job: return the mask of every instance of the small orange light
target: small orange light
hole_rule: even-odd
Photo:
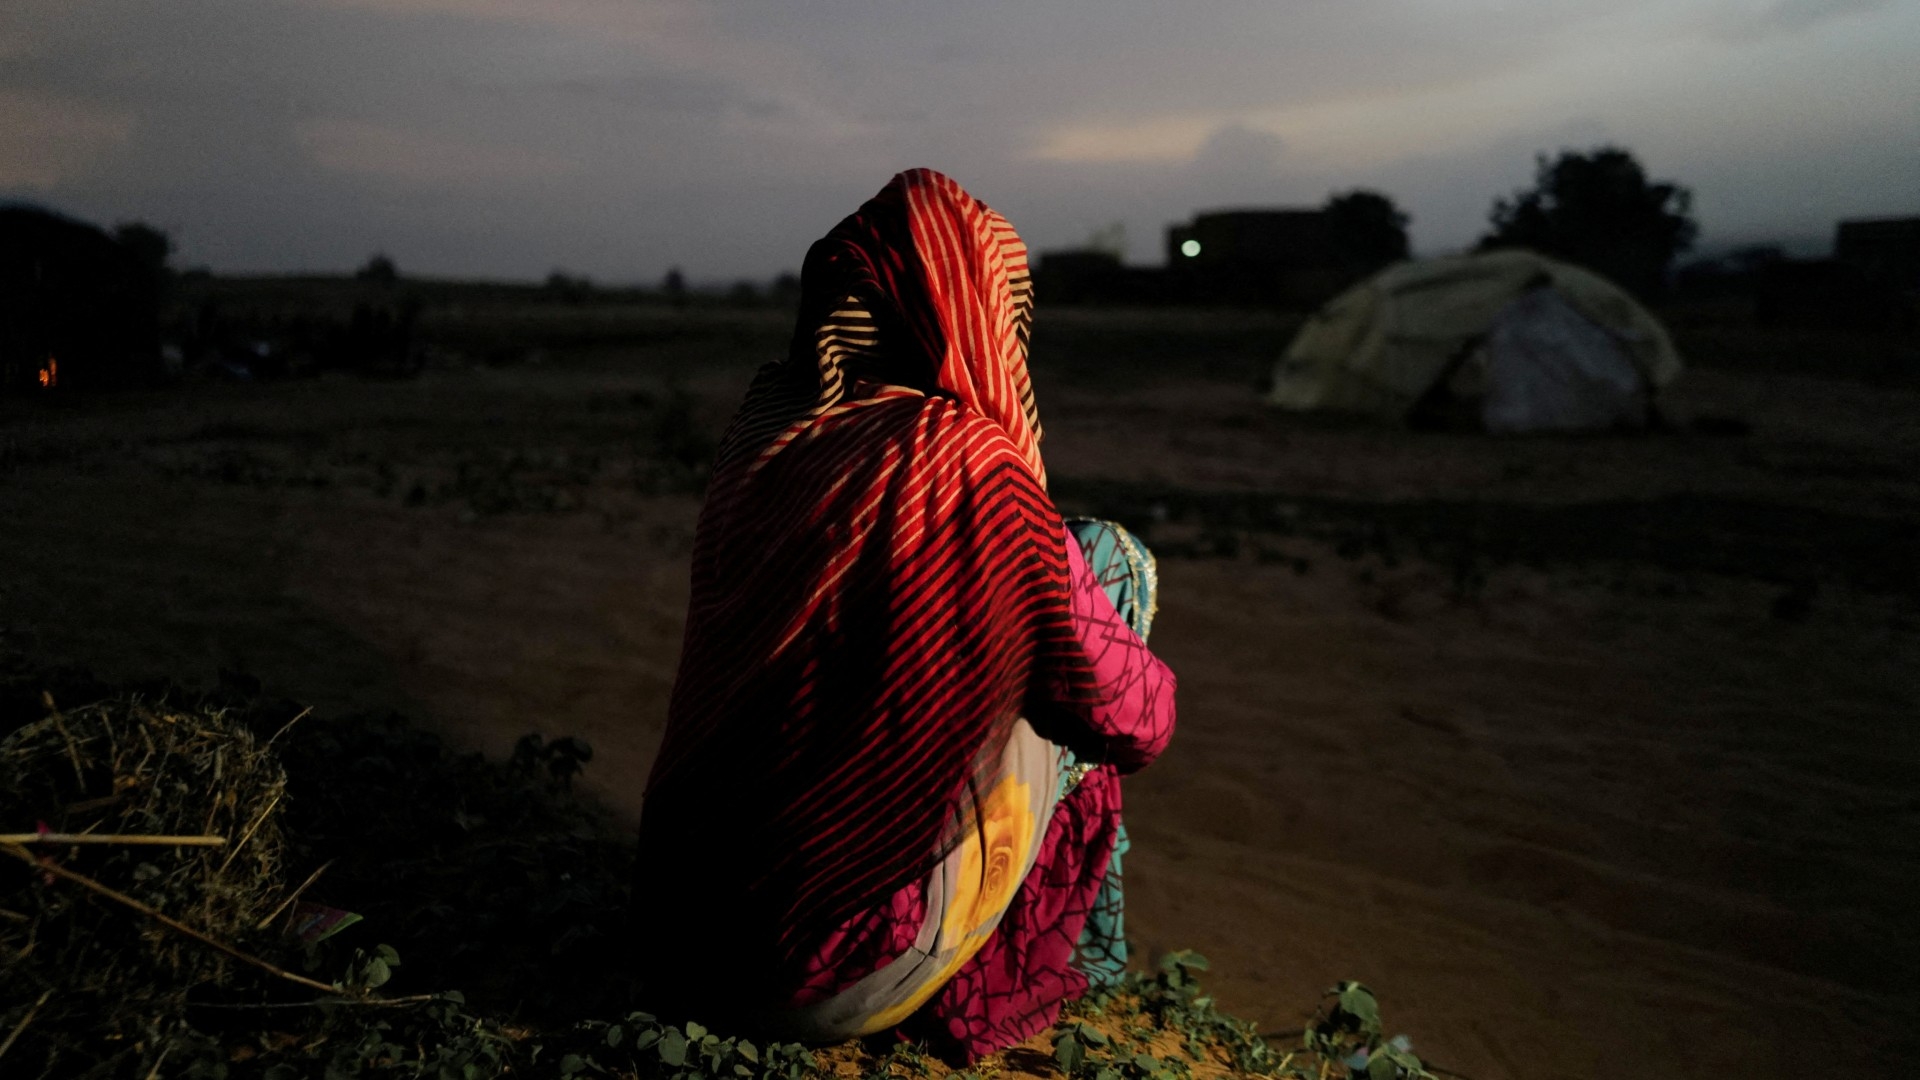
[[[58,385],[58,368],[57,359],[49,357],[38,373],[39,384],[44,388],[52,388]]]

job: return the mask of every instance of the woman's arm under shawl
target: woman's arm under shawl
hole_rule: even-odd
[[[1086,759],[1114,766],[1122,773],[1132,773],[1152,762],[1168,745],[1175,725],[1175,676],[1118,614],[1088,566],[1077,541],[1070,532],[1064,534],[1069,566],[1072,621],[1099,688],[1096,705],[1072,711],[1086,731],[1068,733],[1067,743]]]

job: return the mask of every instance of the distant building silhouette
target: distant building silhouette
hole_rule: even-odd
[[[1328,213],[1318,209],[1239,209],[1198,214],[1189,222],[1168,228],[1166,244],[1169,283],[1178,294],[1190,300],[1311,308],[1332,297],[1346,282]]]
[[[160,271],[144,264],[141,255],[94,226],[35,206],[0,206],[0,394],[54,390],[93,389],[126,384],[152,376],[158,368]]]
[[[1096,249],[1073,249],[1041,252],[1034,273],[1036,294],[1042,303],[1085,304],[1115,303],[1148,304],[1167,302],[1164,270],[1160,268],[1131,267],[1124,265],[1116,252]]]
[[[1333,194],[1322,208],[1248,208],[1205,212],[1167,229],[1164,267],[1125,266],[1117,250],[1096,238],[1083,247],[1038,253],[1035,273],[1037,293],[1049,303],[1227,304],[1311,310],[1360,279],[1408,256],[1406,217],[1385,194],[1363,189]]]
[[[1871,279],[1899,289],[1910,290],[1920,286],[1920,216],[1900,218],[1843,220],[1837,226],[1834,253],[1835,261],[1858,270]]]
[[[1780,260],[1762,268],[1755,293],[1755,319],[1763,325],[1814,325],[1853,330],[1913,329],[1920,321],[1920,217],[1841,221],[1837,226],[1832,259]]]

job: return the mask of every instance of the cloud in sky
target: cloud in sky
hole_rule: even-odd
[[[294,128],[295,141],[319,168],[387,182],[429,188],[441,193],[494,185],[522,187],[531,182],[557,180],[577,171],[578,164],[564,157],[510,145],[491,145],[447,139],[429,131],[408,130],[374,122],[331,118],[300,121]]]
[[[176,230],[186,258],[226,269],[347,268],[382,248],[411,270],[529,277],[559,265],[611,280],[651,280],[675,264],[699,279],[768,274],[797,264],[808,243],[903,166],[948,170],[1008,214],[1036,248],[1073,243],[1114,220],[1125,222],[1138,260],[1157,259],[1163,225],[1214,204],[1317,203],[1330,191],[1366,185],[1390,192],[1413,214],[1416,246],[1429,252],[1471,242],[1492,199],[1530,180],[1533,153],[1614,140],[1636,150],[1654,173],[1694,186],[1707,238],[1826,232],[1844,214],[1918,212],[1920,7],[1875,0],[1339,0],[1207,0],[1181,5],[1134,0],[943,4],[930,0],[736,0],[250,0],[16,0],[0,9],[0,196],[27,196],[106,220],[144,217]]]
[[[1728,12],[1726,20],[1728,34],[1737,40],[1749,40],[1777,34],[1799,32],[1832,20],[1875,12],[1891,7],[1896,0],[1770,0],[1754,10]]]
[[[64,181],[82,174],[97,159],[127,139],[133,123],[130,111],[78,100],[0,89],[0,148],[0,190],[43,191],[55,189]]]

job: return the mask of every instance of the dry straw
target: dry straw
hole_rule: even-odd
[[[63,713],[48,700],[46,717],[0,738],[0,853],[13,856],[0,864],[0,961],[0,1073],[10,1076],[144,1074],[182,1031],[189,995],[228,983],[249,967],[323,991],[330,988],[258,958],[272,943],[262,928],[287,895],[278,815],[287,780],[271,754],[243,725],[219,712],[180,709],[124,695]]]

